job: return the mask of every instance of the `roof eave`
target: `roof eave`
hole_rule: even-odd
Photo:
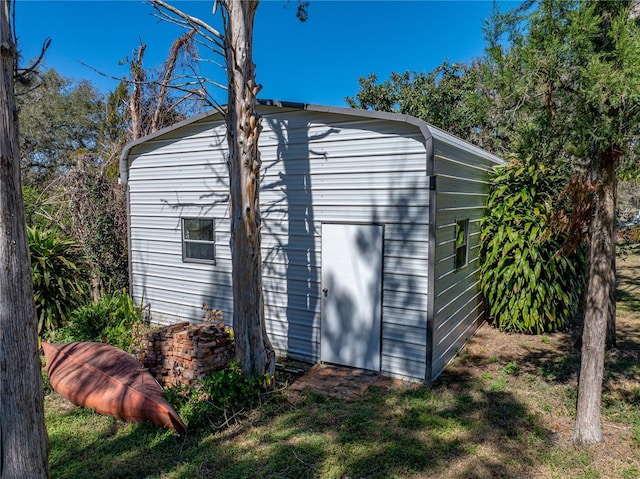
[[[416,126],[422,134],[426,151],[427,160],[426,171],[429,176],[433,175],[434,169],[434,151],[433,142],[434,136],[449,140],[457,144],[458,146],[490,159],[498,164],[503,164],[503,160],[465,141],[447,133],[417,118],[404,114],[338,107],[292,102],[265,99],[257,101],[259,105],[276,107],[355,116],[365,118],[404,122]],[[222,108],[204,112],[131,142],[126,145],[120,156],[120,182],[126,184],[128,180],[128,157],[132,149],[136,146],[200,120],[218,115],[223,116]]]

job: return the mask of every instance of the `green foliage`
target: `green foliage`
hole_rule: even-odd
[[[44,394],[46,395],[54,391],[51,385],[50,380],[46,367],[46,361],[44,355],[40,355],[41,369],[41,374]]]
[[[63,333],[67,341],[88,341],[105,342],[128,352],[132,346],[134,325],[141,322],[141,311],[127,294],[123,292],[116,292],[112,294],[103,296],[98,303],[82,306],[72,313],[70,323]]]
[[[97,175],[92,178],[87,178],[86,185],[91,207],[85,209],[94,224],[85,240],[89,255],[98,267],[98,273],[103,284],[116,289],[128,288],[128,265],[126,227],[126,206],[124,190],[103,175]]]
[[[54,178],[73,166],[80,155],[96,156],[99,144],[98,130],[104,116],[104,102],[99,92],[87,81],[76,82],[62,76],[53,69],[48,69],[40,73],[36,81],[37,85],[19,85],[17,98],[20,114],[20,147],[23,178],[26,184],[37,184]]]
[[[121,80],[115,90],[108,95],[106,105],[106,112],[104,120],[101,126],[100,136],[106,141],[116,143],[127,137],[127,103],[129,95],[127,81]]]
[[[637,21],[629,20],[629,2],[581,2],[574,0],[544,0],[539,2],[525,1],[515,9],[506,13],[495,11],[487,26],[487,63],[493,74],[492,79],[503,121],[516,125],[520,139],[517,151],[520,155],[548,159],[564,158],[579,168],[589,168],[591,159],[612,147],[622,155],[620,171],[637,172],[638,138],[640,131],[640,110],[636,107],[640,101],[640,32]]]
[[[111,292],[128,288],[128,257],[126,203],[125,189],[114,179],[109,177],[104,169],[89,165],[79,164],[67,176],[66,196],[69,204],[74,207],[68,212],[73,219],[73,230],[83,248],[88,259],[91,262],[93,277],[99,279],[101,292]]]
[[[540,339],[526,339],[517,355],[520,372],[504,358],[504,348],[514,341],[511,335],[500,335],[480,348],[470,344],[462,353],[471,358],[463,369],[473,367],[476,374],[458,374],[458,366],[442,376],[443,382],[435,388],[383,383],[371,385],[365,393],[349,400],[322,396],[316,388],[302,392],[286,391],[261,396],[261,403],[237,424],[230,418],[231,429],[191,428],[186,436],[177,441],[174,432],[144,424],[126,425],[111,417],[98,415],[86,408],[70,408],[54,394],[47,396],[45,409],[51,447],[50,461],[52,477],[72,477],[76,479],[152,478],[183,479],[200,477],[231,478],[356,478],[379,479],[418,477],[469,477],[491,465],[492,469],[480,477],[547,477],[578,478],[596,466],[602,477],[637,478],[640,461],[640,426],[637,349],[634,341],[620,341],[616,350],[609,352],[606,370],[615,372],[615,377],[606,381],[610,399],[603,402],[608,424],[617,431],[625,430],[616,441],[611,441],[604,462],[601,449],[579,448],[558,444],[559,435],[550,430],[549,423],[572,423],[575,419],[576,390],[575,383],[579,365],[577,351],[565,356],[567,335],[560,334],[556,346],[548,349],[548,354],[539,354]],[[640,258],[635,254],[620,264],[620,276],[630,278],[640,265]],[[635,328],[637,314],[620,314],[629,309],[623,305],[618,310],[618,323],[626,330]],[[622,282],[629,298],[638,295],[634,282]],[[452,470],[452,461],[463,460],[463,469],[458,462]],[[186,397],[174,398],[184,405]],[[629,454],[615,454],[622,449]]]
[[[31,259],[34,297],[38,321],[38,330],[41,335],[47,336],[52,334],[54,330],[64,325],[69,318],[72,311],[86,300],[89,286],[87,272],[87,266],[74,240],[64,236],[56,230],[43,230],[36,228],[27,228]]]
[[[495,17],[488,56],[498,79],[495,89],[504,103],[503,110],[519,128],[520,139],[518,152],[521,157],[532,157],[552,164],[560,160],[572,165],[575,179],[568,184],[568,197],[572,199],[573,216],[567,226],[572,233],[570,239],[573,244],[588,234],[590,247],[590,268],[585,306],[584,359],[603,366],[596,353],[605,341],[610,345],[615,343],[613,316],[609,313],[606,330],[601,330],[598,321],[603,300],[608,311],[614,312],[615,264],[614,229],[616,199],[615,176],[623,173],[628,177],[639,174],[640,127],[640,33],[638,16],[630,14],[630,1],[604,2],[569,0],[542,0],[538,2],[527,1],[513,12]],[[493,314],[502,314],[495,321],[513,324],[514,302],[529,312],[537,309],[542,299],[548,303],[544,314],[555,321],[571,312],[576,286],[570,262],[558,255],[547,258],[545,270],[553,274],[534,296],[522,297],[520,291],[513,293],[500,281],[503,297],[493,288]],[[600,416],[582,405],[599,403],[602,382],[596,374],[591,380],[581,382],[577,425],[574,437],[575,444],[587,443],[593,438],[600,440]],[[559,312],[548,310],[552,304],[565,300]],[[505,273],[503,264],[497,273],[504,279]],[[539,328],[534,321],[528,320],[529,327]],[[604,278],[604,287],[597,278]],[[527,322],[526,315],[518,321]],[[491,288],[486,280],[484,288]]]
[[[346,99],[351,107],[408,114],[423,120],[493,152],[497,152],[506,147],[507,136],[495,133],[503,129],[491,114],[491,105],[493,100],[484,87],[487,71],[481,62],[475,62],[470,65],[445,62],[427,73],[391,73],[390,79],[379,84],[375,73],[359,79],[360,89],[355,98]]]
[[[581,250],[569,256],[561,251],[564,241],[563,237],[555,234],[550,228],[549,219],[557,205],[554,200],[565,178],[543,163],[523,162],[514,162],[499,169],[494,177],[489,196],[487,214],[481,223],[481,286],[489,307],[490,318],[501,330],[514,332],[539,333],[554,331],[564,327],[577,311],[583,286],[584,256]]]
[[[504,372],[510,375],[516,375],[520,372],[521,368],[517,363],[513,362],[510,362],[506,364],[504,368]]]
[[[25,212],[25,218],[27,226],[35,227],[44,230],[52,226],[51,218],[55,216],[56,206],[49,201],[48,195],[35,186],[24,186],[22,190]]]
[[[75,237],[92,269],[91,278],[101,280],[92,282],[94,296],[128,286],[125,191],[117,183],[117,159],[127,139],[127,84],[123,81],[107,100],[89,83],[63,77],[53,69],[47,69],[34,74],[34,84],[19,86],[17,99],[20,117],[20,146],[26,219],[29,226],[48,227],[52,225]]]
[[[548,336],[542,336],[541,339],[541,341],[543,344],[550,345],[554,344],[554,340],[553,342]]]
[[[170,388],[166,391],[167,398],[190,428],[197,428],[209,425],[217,428],[227,423],[246,409],[256,405],[260,399],[260,394],[265,383],[265,377],[256,375],[246,378],[238,362],[232,361],[225,369],[214,372],[207,377],[197,382],[194,387],[178,386]]]

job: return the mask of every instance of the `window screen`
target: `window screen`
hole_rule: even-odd
[[[468,261],[468,238],[469,220],[467,219],[456,221],[455,234],[455,270],[459,269],[467,265]]]
[[[187,262],[191,261],[200,262],[214,262],[215,258],[214,223],[214,219],[204,219],[182,218],[182,239],[183,261]]]

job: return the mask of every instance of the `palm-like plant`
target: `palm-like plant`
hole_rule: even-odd
[[[31,258],[34,298],[38,319],[38,331],[40,335],[50,336],[55,329],[62,326],[67,322],[72,311],[83,303],[87,298],[89,289],[88,272],[88,265],[84,260],[77,243],[72,239],[53,229],[46,230],[29,227],[27,229]]]

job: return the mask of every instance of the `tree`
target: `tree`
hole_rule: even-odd
[[[70,230],[82,248],[85,257],[90,265],[91,275],[91,297],[97,302],[104,293],[127,289],[129,282],[128,274],[126,198],[124,187],[118,184],[114,176],[109,175],[109,163],[94,164],[91,160],[84,161],[81,157],[76,165],[61,179],[62,189],[61,197],[65,199],[61,208],[68,210],[65,215],[69,218]]]
[[[28,225],[33,226],[37,223],[43,227],[54,226],[71,234],[70,204],[65,203],[63,177],[71,171],[79,161],[88,161],[94,164],[101,164],[116,156],[113,146],[119,143],[113,139],[113,132],[106,126],[105,103],[97,90],[88,82],[77,82],[62,76],[53,69],[31,68],[27,81],[23,80],[16,85],[17,102],[20,126],[20,147],[24,201],[27,212]]]
[[[17,49],[12,33],[11,22],[14,4],[11,0],[2,0],[0,16],[0,51],[2,71],[0,86],[0,263],[2,267],[0,271],[0,477],[10,479],[48,478],[48,440],[44,422],[43,391],[40,360],[37,343],[37,324],[31,280],[31,273],[21,190],[20,160],[18,137],[18,118],[13,80],[16,73]]]
[[[117,182],[117,175],[113,173],[122,148],[127,143],[184,119],[191,106],[199,107],[204,101],[200,94],[176,84],[176,71],[182,68],[192,68],[197,56],[194,40],[195,31],[191,30],[174,41],[170,48],[167,59],[159,72],[146,70],[143,61],[146,45],[142,44],[134,52],[133,60],[126,60],[130,68],[130,78],[121,81],[118,86],[107,98],[105,116],[100,124],[98,158],[80,157],[76,164],[63,178],[64,195],[73,207],[69,211],[74,236],[80,241],[93,267],[92,284],[92,298],[97,301],[103,293],[120,290],[128,286],[126,199],[125,191]],[[186,58],[186,65],[178,60],[182,57]],[[174,90],[182,94],[174,97]]]
[[[635,160],[638,140],[640,136],[638,107],[640,100],[640,31],[636,22],[638,11],[604,3],[600,8],[593,6],[581,7],[587,17],[593,15],[598,22],[592,41],[594,55],[587,65],[586,77],[594,82],[592,88],[585,96],[585,109],[592,114],[594,108],[601,107],[600,113],[592,117],[600,137],[594,143],[589,170],[593,191],[592,201],[593,211],[589,231],[589,247],[586,300],[576,421],[573,439],[576,444],[590,444],[603,442],[600,421],[600,411],[606,337],[615,336],[615,306],[615,249],[617,168],[621,158],[631,161]],[[586,110],[583,115],[589,118]]]
[[[570,204],[570,208],[560,208],[554,224],[567,234],[566,253],[588,239],[589,251],[578,409],[574,439],[577,444],[600,442],[602,438],[599,416],[605,345],[615,345],[615,257],[616,171],[637,172],[637,158],[640,142],[640,36],[638,29],[640,0],[617,2],[542,1],[538,3],[528,0],[514,10],[504,13],[496,9],[486,26],[487,55],[479,61],[482,83],[479,89],[466,81],[468,72],[439,68],[427,75],[392,74],[392,80],[377,86],[375,75],[361,81],[362,92],[358,94],[359,105],[351,99],[352,106],[373,107],[416,115],[497,152],[491,141],[503,146],[521,158],[533,158],[538,162],[568,170],[573,174],[562,195]],[[489,100],[489,111],[481,115],[464,113],[467,105],[488,105],[474,99],[477,94]],[[484,131],[491,142],[481,143],[472,137]],[[449,118],[457,118],[456,124],[449,125]]]
[[[186,14],[160,0],[151,0],[152,4],[169,20],[195,30],[208,41],[213,51],[222,54],[225,58],[228,82],[228,104],[223,111],[227,129],[227,142],[229,147],[230,209],[233,301],[233,322],[236,356],[245,375],[273,375],[275,368],[275,353],[267,335],[264,317],[264,303],[262,287],[261,221],[259,198],[261,163],[258,148],[258,141],[261,129],[260,118],[256,111],[256,96],[261,87],[255,83],[255,68],[252,57],[253,29],[255,15],[258,5],[258,0],[221,0],[215,3],[220,6],[225,33],[219,32],[198,18]]]
[[[509,141],[508,128],[500,124],[497,117],[492,114],[496,109],[491,107],[494,99],[486,87],[486,68],[482,60],[477,60],[468,65],[457,63],[452,64],[446,61],[426,74],[417,72],[391,73],[390,79],[378,84],[375,73],[359,79],[360,89],[355,98],[347,97],[347,102],[351,107],[401,113],[419,118],[469,141],[489,151],[499,154],[508,153]]]
[[[255,373],[273,375],[275,368],[275,353],[270,343],[265,327],[262,283],[261,218],[259,197],[261,160],[258,148],[258,140],[262,128],[256,110],[256,96],[261,87],[255,83],[255,66],[252,59],[253,25],[258,1],[244,1],[230,0],[223,3],[224,45],[228,79],[228,102],[225,116],[229,154],[231,244],[233,279],[234,336],[237,357],[246,375]]]
[[[183,119],[190,113],[189,106],[194,106],[196,110],[202,105],[211,105],[201,86],[201,81],[190,74],[196,70],[198,57],[195,39],[196,30],[192,29],[172,42],[165,64],[159,71],[148,70],[144,67],[143,60],[147,44],[142,44],[134,50],[134,59],[127,60],[130,70],[130,78],[126,81],[131,90],[128,101],[130,125],[128,135],[130,142]],[[186,74],[175,74],[187,70]],[[175,96],[176,91],[181,95]]]
[[[67,171],[76,164],[78,155],[98,157],[100,146],[99,130],[104,118],[104,100],[97,90],[87,81],[75,82],[58,74],[53,68],[43,72],[34,74],[30,82],[17,88],[18,95],[17,99],[20,112],[20,150],[24,177],[27,184],[36,185],[49,182]]]
[[[126,59],[131,71],[130,78],[122,80],[114,91],[105,100],[90,83],[73,81],[60,75],[53,69],[32,69],[28,81],[18,85],[18,103],[22,128],[20,137],[25,195],[30,226],[37,223],[45,227],[54,226],[77,239],[91,265],[92,297],[96,301],[104,292],[126,288],[128,284],[128,271],[126,225],[126,205],[124,188],[117,183],[117,169],[120,152],[126,143],[183,119],[194,107],[199,108],[203,100],[180,80],[184,70],[190,71],[197,55],[193,40],[194,32],[189,32],[176,40],[171,47],[167,60],[159,71],[145,69],[143,63],[144,45],[135,51],[132,60]]]
[[[117,183],[116,161],[126,141],[126,123],[121,114],[121,103],[127,96],[126,87],[119,87],[105,100],[89,82],[76,83],[51,69],[41,72],[33,69],[28,82],[17,87],[20,125],[21,160],[24,186],[23,192],[29,226],[53,227],[73,236],[83,249],[85,257],[90,260],[93,296],[96,300],[105,289],[120,289],[128,285],[126,235],[126,205],[124,193]]]
[[[615,342],[613,335],[615,314],[615,254],[616,174],[619,166],[636,169],[640,133],[640,32],[629,2],[542,1],[530,12],[531,1],[516,10],[495,16],[488,31],[489,56],[506,113],[516,119],[519,126],[519,149],[545,161],[567,162],[573,169],[575,178],[567,187],[567,196],[574,199],[573,210],[560,224],[566,225],[570,233],[582,234],[582,225],[588,225],[587,277],[576,424],[573,440],[577,445],[602,442],[600,419],[601,393],[608,322],[611,343]]]

